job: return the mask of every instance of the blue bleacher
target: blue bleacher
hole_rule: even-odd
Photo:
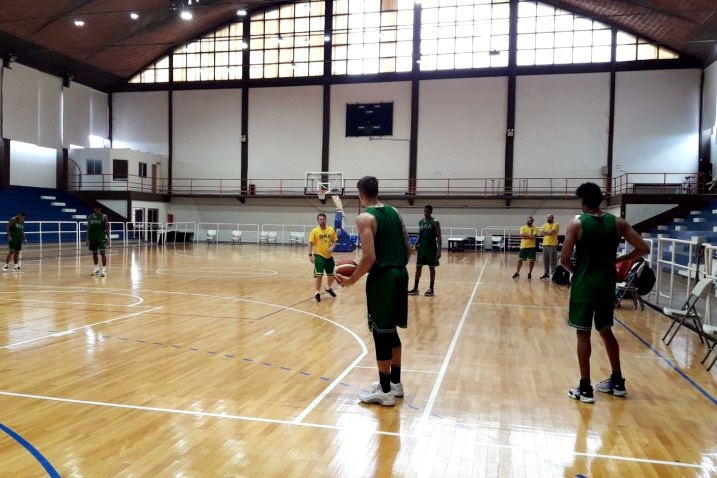
[[[13,186],[5,190],[0,189],[0,221],[8,221],[20,211],[24,211],[27,216],[25,221],[61,221],[84,222],[86,216],[92,213],[91,209],[86,206],[74,196],[66,192],[54,189],[19,186]],[[39,231],[39,224],[26,224],[25,232],[29,243],[39,243],[39,235],[34,233]],[[68,241],[75,237],[73,228],[68,225],[63,225],[60,233],[63,241]],[[47,242],[55,242],[59,240],[58,235],[46,235],[43,240]],[[43,197],[53,197],[56,199],[43,199]],[[51,203],[64,203],[64,205],[55,205]],[[48,231],[43,229],[44,234]]]

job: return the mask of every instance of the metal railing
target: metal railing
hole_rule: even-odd
[[[515,178],[494,177],[454,178],[380,178],[382,195],[415,197],[430,196],[493,198],[510,196],[514,198],[533,197],[573,198],[576,187],[585,182],[594,182],[604,189],[606,197],[629,193],[690,194],[704,191],[706,177],[703,173],[685,172],[671,173],[626,173],[613,177],[609,184],[605,177],[565,178],[543,177]],[[190,196],[240,196],[295,197],[308,195],[304,178],[181,178],[173,178],[171,183],[165,178],[142,177],[134,175],[117,176],[112,174],[90,175],[73,173],[68,174],[68,183],[77,190],[96,191],[133,191]],[[343,178],[343,195],[357,196],[356,182],[359,178]]]

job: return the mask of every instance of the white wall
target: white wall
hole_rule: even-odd
[[[147,209],[152,208],[159,210],[159,223],[167,223],[167,214],[169,203],[160,202],[142,201],[132,200],[131,205],[132,211],[136,208],[144,208],[145,210],[144,214],[145,220],[148,216],[147,213]],[[133,217],[129,217],[128,220],[132,221]]]
[[[614,176],[620,175],[620,171],[635,173],[660,172],[696,172],[698,159],[698,133],[700,78],[700,70],[662,70],[654,71],[618,72],[616,79],[614,151]]]
[[[10,185],[50,188],[56,188],[56,168],[57,154],[55,149],[44,148],[31,144],[15,141],[11,141],[10,148]]]
[[[472,78],[464,79],[421,81],[419,92],[419,107],[417,173],[418,178],[436,179],[465,177],[470,178],[504,178],[505,136],[505,122],[507,107],[507,78]],[[418,183],[419,188],[436,184],[428,181],[424,184]]]
[[[111,148],[74,148],[69,150],[69,158],[78,164],[81,169],[83,175],[87,175],[87,159],[102,159],[102,176],[90,175],[82,178],[82,190],[95,190],[100,186],[106,190],[127,190],[151,192],[152,164],[159,164],[162,170],[162,164],[167,159],[157,155],[128,149]],[[128,181],[116,181],[112,179],[114,159],[127,160],[128,164]],[[138,177],[140,161],[147,164],[147,178]],[[157,179],[156,184],[157,188],[162,188],[161,174]]]
[[[717,162],[717,139],[715,133],[715,127],[717,124],[717,62],[714,62],[704,70],[704,80],[702,106],[703,110],[702,123],[701,127],[703,134],[707,136],[706,141],[708,141],[710,146],[710,159],[713,164]]]
[[[11,69],[3,69],[3,119],[4,137],[23,142],[51,148],[59,148],[61,144],[60,139],[60,117],[61,79],[18,64],[13,64]]]
[[[248,150],[249,154],[248,177],[252,180],[256,178],[276,178],[303,177],[306,171],[321,171],[323,91],[321,86],[301,86],[299,87],[265,88],[250,89],[249,97]]]
[[[330,154],[329,171],[344,172],[344,177],[353,181],[366,175],[373,175],[383,179],[408,179],[410,124],[411,86],[409,82],[393,82],[391,83],[332,85],[331,90]],[[373,103],[393,102],[393,136],[371,142],[368,137],[346,137],[346,105],[353,103]],[[320,123],[317,127],[320,132]]]
[[[173,145],[173,178],[216,178],[239,179],[241,162],[240,142],[241,126],[241,91],[236,89],[225,90],[183,91],[175,92],[173,99],[173,122],[174,126]]]
[[[601,178],[600,168],[607,163],[610,74],[605,73],[588,74],[524,76],[517,78],[514,168],[514,178],[562,178],[567,177],[590,178]]]
[[[668,210],[674,208],[678,204],[627,204],[625,210],[625,219],[632,225],[651,218]]]
[[[113,147],[120,148],[127,148],[165,156],[169,154],[168,147],[168,92],[136,92],[134,93],[118,93],[112,95],[113,109]]]

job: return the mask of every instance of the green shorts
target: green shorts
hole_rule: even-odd
[[[11,239],[9,242],[9,250],[12,251],[21,251],[22,247],[22,240],[20,239]]]
[[[591,330],[594,322],[595,329],[601,331],[613,326],[614,322],[613,314],[614,308],[614,301],[607,302],[593,303],[576,302],[571,300],[569,304],[569,312],[568,325],[580,330]]]
[[[519,251],[519,260],[526,261],[535,261],[536,253],[536,248],[521,248]]]
[[[370,331],[375,331],[379,333],[386,333],[395,331],[397,327],[406,328],[408,315],[408,296],[407,292],[409,279],[408,270],[404,267],[375,270],[369,273],[366,285],[366,292],[368,311],[368,326]]]
[[[434,267],[439,265],[439,260],[437,256],[437,247],[423,246],[417,249],[417,265],[421,266],[426,265],[430,267]]]
[[[98,241],[90,241],[89,244],[89,250],[93,252],[99,251],[104,252],[106,248],[106,240],[102,239],[104,240]]]
[[[314,253],[314,277],[322,276],[325,271],[327,276],[333,276],[335,263],[333,257],[329,258],[325,258],[322,256]]]

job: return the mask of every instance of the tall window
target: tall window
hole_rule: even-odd
[[[334,0],[333,35],[332,41],[333,51],[332,73],[336,75],[357,74],[369,74],[411,71],[412,67],[413,39],[413,0]]]
[[[87,171],[87,175],[102,175],[102,159],[86,159]]]
[[[287,5],[252,16],[250,30],[250,78],[265,78],[319,76],[323,75],[325,20],[324,0],[319,1],[309,1]]]
[[[134,76],[129,82],[132,83],[162,83],[169,82],[169,57],[165,56],[150,66],[140,73]]]
[[[173,54],[173,78],[174,82],[197,81],[233,80],[242,78],[242,49],[247,48],[242,39],[243,29],[243,22],[236,22],[205,36],[196,41],[185,45],[175,50]]]
[[[128,181],[128,160],[113,159],[113,181]]]
[[[517,65],[536,65],[611,62],[612,28],[605,24],[532,0],[522,0],[519,4],[518,14]],[[618,32],[617,61],[630,61],[646,59],[666,59],[678,57],[674,53],[628,34]]]
[[[508,65],[510,0],[423,0],[422,5],[421,46],[420,70],[443,70],[472,68],[503,67]]]

